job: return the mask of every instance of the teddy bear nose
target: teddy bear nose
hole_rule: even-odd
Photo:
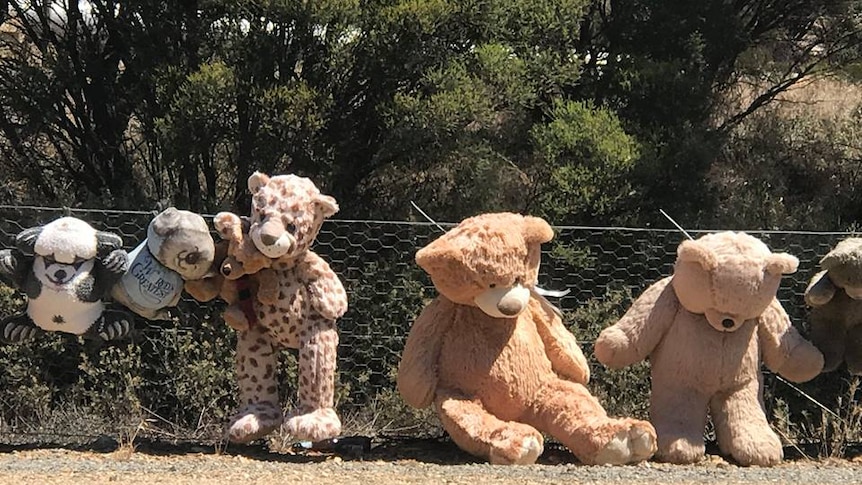
[[[271,246],[275,244],[278,240],[279,239],[275,236],[270,234],[263,233],[260,237],[262,243],[266,245],[267,246]]]
[[[523,305],[519,301],[514,298],[505,298],[501,300],[497,306],[498,310],[504,315],[508,316],[512,316],[516,315],[522,311]]]
[[[730,329],[730,328],[734,327],[735,323],[733,320],[728,318],[729,319],[723,319],[721,323],[724,328]]]

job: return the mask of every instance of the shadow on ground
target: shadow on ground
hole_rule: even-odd
[[[367,437],[361,436],[350,436],[319,443],[298,443],[284,449],[273,449],[263,440],[244,445],[144,438],[136,438],[134,442],[134,452],[162,456],[176,456],[194,454],[215,454],[234,455],[263,461],[293,463],[315,463],[337,458],[350,461],[381,461],[392,462],[413,461],[444,465],[456,465],[482,462],[476,458],[459,449],[447,436],[426,438],[390,436]],[[122,445],[110,436],[100,436],[88,443],[0,443],[0,453],[46,449],[63,449],[101,453],[111,453],[120,449]],[[554,442],[547,442],[538,464],[578,464],[577,460],[565,447]],[[784,451],[786,460],[826,458],[822,444],[811,444],[787,446]],[[862,455],[862,443],[854,443],[844,448],[841,458],[851,458]],[[707,443],[707,454],[721,455],[715,443]]]

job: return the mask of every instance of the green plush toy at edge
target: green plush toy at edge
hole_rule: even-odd
[[[822,270],[812,278],[805,292],[805,301],[811,308],[809,319],[811,330],[811,339],[824,355],[824,372],[833,371],[846,361],[848,371],[856,376],[862,374],[862,238],[847,238],[836,245],[820,262]]]

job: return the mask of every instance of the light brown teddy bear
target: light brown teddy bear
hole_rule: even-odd
[[[209,301],[218,296],[228,304],[223,313],[224,322],[236,330],[247,330],[257,319],[253,307],[254,298],[265,304],[274,304],[277,300],[278,278],[270,268],[272,260],[259,252],[248,234],[250,222],[230,212],[220,212],[214,217],[213,224],[222,239],[216,247],[216,258],[217,270],[208,278],[187,281],[184,288],[191,296],[199,301]]]
[[[326,262],[310,249],[325,219],[338,211],[338,206],[334,198],[322,194],[310,179],[292,175],[269,176],[255,171],[247,182],[252,196],[250,224],[246,238],[251,240],[258,251],[271,259],[270,269],[276,278],[272,286],[275,302],[266,302],[260,295],[252,300],[258,323],[238,332],[236,352],[240,410],[232,417],[228,432],[231,441],[247,442],[263,436],[278,428],[284,421],[278,390],[277,373],[279,350],[283,348],[298,349],[298,377],[296,406],[288,415],[285,424],[286,431],[297,440],[318,441],[338,436],[341,431],[341,422],[334,409],[334,390],[338,336],[335,321],[347,311],[347,295],[341,282]],[[260,291],[270,290],[269,285],[261,283]]]
[[[426,307],[411,328],[398,370],[397,387],[406,403],[421,409],[433,404],[447,432],[461,449],[497,464],[530,464],[543,452],[543,431],[549,434],[568,447],[581,462],[593,464],[628,463],[648,459],[656,449],[655,431],[648,422],[632,419],[611,419],[585,386],[589,378],[589,366],[573,335],[566,330],[556,309],[532,290],[536,284],[542,243],[552,240],[553,230],[543,219],[508,213],[473,216],[416,253],[416,262],[429,274],[440,295]]]
[[[673,275],[654,283],[634,303],[620,321],[602,331],[595,345],[595,355],[606,367],[621,368],[648,358],[651,366],[650,416],[658,434],[658,459],[679,464],[696,462],[703,458],[705,450],[703,435],[708,412],[712,418],[720,450],[741,464],[767,466],[777,464],[783,457],[781,441],[768,424],[762,401],[761,359],[769,369],[796,383],[812,379],[820,372],[824,361],[821,353],[795,330],[776,296],[782,275],[794,272],[799,264],[797,258],[785,253],[772,253],[763,242],[745,233],[721,232],[681,243]]]
[[[805,292],[805,301],[811,308],[809,319],[811,327],[811,339],[824,355],[824,372],[833,371],[846,361],[848,373],[855,375],[862,375],[862,238],[851,237],[839,242],[820,262],[822,270],[812,278]]]

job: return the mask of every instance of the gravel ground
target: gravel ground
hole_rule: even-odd
[[[581,466],[560,450],[550,450],[537,465],[508,467],[478,463],[447,443],[438,443],[432,446],[399,442],[397,451],[381,446],[360,458],[312,452],[293,454],[273,453],[253,448],[216,453],[211,449],[198,446],[165,450],[141,447],[134,451],[127,447],[104,453],[63,449],[14,449],[0,452],[0,484],[68,484],[121,482],[127,484],[220,484],[236,482],[269,484],[282,483],[312,483],[316,485],[349,484],[505,484],[623,484],[638,483],[661,484],[845,484],[862,483],[862,459],[822,460],[789,460],[774,468],[737,467],[714,455],[698,465],[678,466],[651,462],[633,466]]]

